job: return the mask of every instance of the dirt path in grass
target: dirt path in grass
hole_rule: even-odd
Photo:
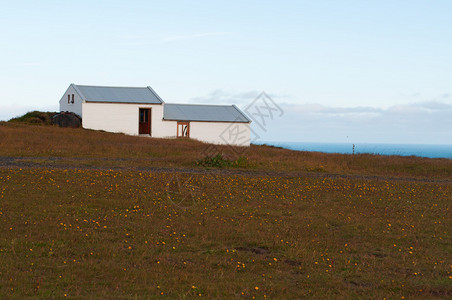
[[[186,173],[191,174],[232,175],[257,176],[288,177],[299,177],[320,178],[343,179],[378,180],[387,181],[399,181],[425,183],[437,183],[452,184],[452,180],[448,179],[422,178],[374,175],[338,174],[323,172],[317,172],[295,171],[286,172],[276,171],[254,170],[232,169],[226,169],[186,168],[160,167],[148,166],[140,167],[136,165],[144,160],[123,158],[75,158],[53,157],[22,157],[0,156],[0,168],[37,168],[60,169],[106,170],[134,170],[144,172]],[[123,166],[129,162],[131,166]]]

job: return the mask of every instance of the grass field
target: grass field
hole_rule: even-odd
[[[164,167],[191,168],[196,167],[195,162],[203,159],[210,151],[209,145],[192,140],[171,139],[167,140],[140,138],[118,134],[77,129],[60,128],[51,126],[34,126],[12,123],[0,123],[0,155],[26,157],[35,162],[41,162],[46,165],[50,162],[49,158],[63,158],[66,165],[72,163],[76,166],[118,168],[116,167],[135,168]],[[248,148],[221,146],[216,147],[217,151],[232,161],[238,160],[242,157],[246,158],[246,162],[238,166],[245,170],[275,172],[306,172],[380,176],[393,177],[407,177],[452,180],[452,159],[431,159],[415,157],[385,156],[364,154],[354,155],[330,154],[311,152],[303,152],[280,149],[274,147],[253,145]],[[61,162],[53,161],[56,165]]]
[[[279,298],[426,299],[446,299],[452,297],[452,247],[451,238],[452,160],[360,155],[344,155],[298,152],[262,146],[253,146],[248,150],[223,148],[226,158],[240,163],[220,169],[200,167],[196,162],[204,158],[206,144],[188,140],[157,140],[84,130],[14,124],[0,124],[0,157],[20,158],[21,165],[11,166],[6,163],[0,169],[0,298],[118,298],[127,299],[168,298],[239,298],[250,299]]]

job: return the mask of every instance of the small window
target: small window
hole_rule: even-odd
[[[70,95],[68,93],[68,104],[70,104]]]
[[[72,94],[72,102],[70,103],[74,104],[74,94]]]
[[[147,123],[149,118],[148,110],[144,109],[141,109],[139,110],[140,118],[139,122],[142,123]]]

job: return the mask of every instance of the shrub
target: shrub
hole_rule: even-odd
[[[222,168],[225,167],[239,167],[243,168],[247,167],[248,163],[248,159],[247,158],[242,156],[235,160],[230,160],[226,158],[223,158],[222,154],[218,154],[214,156],[207,156],[202,159],[196,161],[195,163],[197,166],[210,167]]]
[[[34,124],[51,125],[52,123],[52,117],[57,113],[53,112],[47,112],[33,111],[27,113],[22,116],[10,119],[9,122],[16,122],[21,123]]]

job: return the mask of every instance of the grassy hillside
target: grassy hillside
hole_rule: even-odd
[[[40,125],[51,125],[52,123],[52,117],[57,113],[55,112],[49,112],[31,111],[33,112],[29,112],[22,116],[14,118],[13,118],[8,122],[17,123],[31,124]]]
[[[70,164],[90,166],[147,168],[148,167],[178,167],[203,169],[203,166],[195,163],[204,160],[213,153],[221,153],[224,158],[236,163],[227,168],[239,168],[256,171],[300,172],[390,176],[425,178],[452,179],[452,159],[433,159],[414,157],[386,156],[363,154],[356,155],[328,154],[313,152],[304,152],[294,151],[267,146],[252,146],[248,148],[221,146],[214,146],[188,139],[162,139],[140,138],[118,134],[79,129],[59,128],[55,126],[31,126],[20,124],[0,123],[0,156],[40,157],[37,161],[42,162],[49,157],[65,158],[65,160],[52,161],[56,164]]]
[[[356,155],[333,155],[292,151],[262,146],[253,146],[245,151],[222,148],[226,162],[221,169],[202,166],[198,162],[206,162],[206,144],[188,140],[167,140],[140,138],[78,129],[65,129],[49,126],[28,126],[16,124],[0,124],[0,298],[119,298],[124,299],[173,298],[318,299],[403,299],[446,299],[452,297],[452,255],[451,212],[452,190],[450,160]]]

